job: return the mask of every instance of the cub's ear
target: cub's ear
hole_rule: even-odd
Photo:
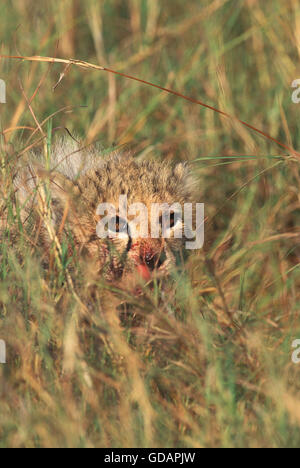
[[[64,204],[67,202],[75,202],[78,197],[80,193],[78,186],[72,181],[61,173],[54,171],[48,171],[41,167],[35,167],[35,171],[36,177],[37,182],[42,182],[49,183],[52,198],[57,200]]]
[[[77,212],[75,208],[79,193],[79,190],[75,183],[60,173],[53,171],[48,171],[43,167],[37,163],[31,164],[19,170],[15,182],[16,191],[15,193],[20,209],[21,220],[25,221],[33,216],[34,220],[36,215],[40,217],[43,212],[48,201],[48,195],[50,194],[52,208],[51,212],[54,225],[59,226],[66,207],[67,209],[68,217]]]
[[[177,179],[182,180],[189,176],[190,170],[187,163],[179,163],[174,167],[174,171],[173,169],[174,174]]]
[[[178,181],[185,190],[188,196],[195,196],[195,195],[198,190],[198,182],[197,178],[193,172],[190,164],[186,162],[182,163],[179,163],[174,167],[173,172],[174,175]]]
[[[38,194],[41,196],[47,183],[50,190],[52,199],[58,201],[62,204],[68,203],[76,199],[77,195],[79,195],[79,189],[72,181],[63,175],[55,171],[48,171],[42,166],[37,163],[28,165],[24,168],[20,169],[16,178],[15,183],[17,190],[17,195],[20,200],[24,202],[27,200],[32,200]]]

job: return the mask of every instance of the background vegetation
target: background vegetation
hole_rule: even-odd
[[[291,342],[300,336],[299,159],[241,125],[214,112],[165,93],[108,73],[70,68],[59,85],[54,89],[64,66],[0,60],[0,77],[7,82],[7,105],[1,105],[1,157],[0,208],[7,227],[0,243],[0,338],[7,342],[8,364],[0,366],[0,447],[300,447],[300,367],[291,362]],[[299,107],[291,102],[291,82],[300,76],[300,6],[293,0],[265,2],[258,0],[168,1],[148,0],[69,0],[38,2],[31,0],[2,0],[1,9],[0,54],[52,56],[81,59],[133,75],[192,96],[250,123],[299,150]],[[104,304],[110,287],[98,279],[91,296],[90,281],[80,262],[75,260],[73,283],[67,281],[68,258],[44,271],[41,252],[32,238],[28,242],[12,203],[14,165],[24,147],[38,140],[37,123],[45,122],[42,129],[50,135],[49,116],[56,113],[51,122],[55,134],[65,134],[64,127],[90,142],[99,140],[105,149],[125,143],[134,149],[136,156],[189,161],[199,182],[199,201],[205,202],[207,218],[205,250],[191,255],[184,272],[177,271],[164,289],[147,287],[139,302],[125,290],[115,291],[115,298],[126,303],[134,323],[119,319],[115,309]],[[11,235],[17,226],[20,235]]]

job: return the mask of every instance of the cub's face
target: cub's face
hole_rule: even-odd
[[[193,191],[190,177],[185,166],[181,164],[172,167],[168,164],[156,161],[138,162],[125,154],[116,156],[96,164],[73,181],[57,171],[47,173],[40,168],[33,169],[36,179],[26,186],[35,185],[39,188],[34,192],[39,193],[40,180],[45,177],[50,180],[52,203],[51,207],[52,219],[57,233],[71,232],[78,250],[84,254],[108,280],[119,280],[130,274],[136,274],[146,280],[150,279],[154,274],[166,274],[182,250],[185,242],[183,210],[185,203],[193,203]],[[44,242],[48,234],[44,233]],[[25,185],[23,181],[23,193]]]

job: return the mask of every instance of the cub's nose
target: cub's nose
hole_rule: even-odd
[[[138,239],[132,243],[130,253],[139,274],[147,281],[151,279],[153,273],[163,264],[166,257],[161,241],[157,239]]]
[[[161,251],[157,252],[158,251],[155,252],[152,250],[148,251],[145,251],[140,255],[140,259],[141,263],[145,264],[151,272],[152,271],[160,267],[163,262],[163,254]]]
[[[144,261],[148,268],[152,271],[156,268],[156,264],[159,259],[158,255],[156,253],[156,255],[151,252],[146,253],[146,254],[144,258],[141,258],[142,261]]]

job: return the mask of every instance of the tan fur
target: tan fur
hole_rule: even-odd
[[[102,271],[108,279],[117,279],[132,270],[133,266],[142,262],[145,257],[144,252],[150,251],[157,260],[163,255],[165,260],[160,270],[165,271],[174,261],[174,254],[181,249],[184,239],[130,239],[130,247],[127,239],[102,240],[96,236],[96,226],[98,219],[96,209],[101,202],[108,202],[118,205],[120,195],[127,195],[129,204],[137,202],[145,204],[150,212],[151,203],[193,202],[193,184],[185,164],[178,164],[174,167],[167,163],[155,160],[139,161],[127,153],[114,153],[105,158],[99,150],[79,151],[75,143],[61,140],[52,149],[50,170],[47,170],[39,154],[30,154],[28,164],[20,170],[16,179],[17,198],[21,208],[23,221],[34,231],[42,218],[39,238],[47,250],[55,237],[71,232],[78,250],[87,254],[93,261],[98,271]],[[51,204],[47,205],[47,193],[51,192]]]

